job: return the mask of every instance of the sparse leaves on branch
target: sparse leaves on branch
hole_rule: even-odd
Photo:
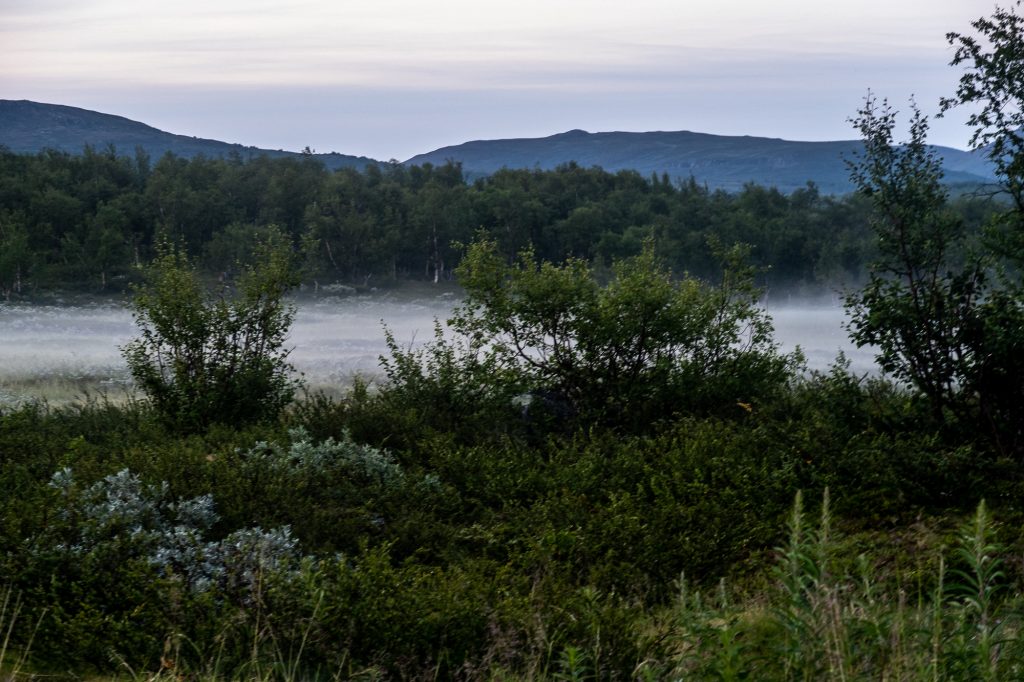
[[[1018,265],[1024,264],[1024,146],[1024,17],[1019,12],[1022,3],[1018,0],[1008,8],[996,7],[991,17],[981,17],[971,23],[976,35],[949,32],[946,37],[955,50],[950,66],[964,67],[955,95],[943,99],[941,103],[943,113],[960,106],[969,107],[968,125],[973,128],[971,145],[985,151],[994,164],[1000,184],[1013,203],[1014,210],[1003,214],[994,242],[1001,254],[1015,259]]]

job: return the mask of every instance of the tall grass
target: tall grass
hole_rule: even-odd
[[[1019,592],[1011,593],[1001,547],[994,539],[994,524],[983,501],[960,529],[948,560],[941,552],[932,558],[930,572],[925,578],[932,586],[912,597],[907,593],[905,575],[879,577],[880,570],[861,554],[852,570],[838,571],[835,559],[836,542],[826,490],[816,526],[809,523],[800,494],[789,517],[787,542],[778,549],[770,592],[734,605],[723,596],[703,599],[698,593],[682,594],[673,610],[674,655],[659,670],[659,676],[676,679],[756,680],[998,680],[1021,679],[1024,674],[1024,647],[1020,637],[1022,600]]]
[[[11,586],[7,586],[0,594],[0,635],[2,639],[0,646],[0,678],[6,682],[13,682],[25,676],[24,671],[28,662],[32,644],[36,634],[45,617],[45,612],[40,615],[33,628],[24,646],[17,650],[12,646],[12,637],[18,624],[22,609],[21,595]]]
[[[630,670],[607,665],[606,639],[599,620],[580,631],[580,641],[559,640],[559,644],[520,658],[510,669],[507,663],[408,671],[412,679],[442,679],[461,669],[464,679],[523,680],[671,679],[676,680],[896,680],[937,682],[943,680],[1008,680],[1024,678],[1024,647],[1020,637],[1022,597],[1011,580],[1004,549],[996,540],[996,526],[983,502],[958,529],[948,550],[937,550],[927,560],[927,573],[912,577],[883,569],[865,554],[850,560],[833,519],[827,490],[815,515],[810,514],[798,494],[788,518],[786,539],[778,548],[764,588],[753,593],[736,591],[724,580],[712,589],[698,590],[681,575],[673,603],[658,615],[641,615],[630,624],[639,662]],[[310,680],[382,679],[394,674],[374,665],[350,663],[347,657],[330,666],[311,665],[304,659],[309,639],[329,602],[323,591],[315,593],[299,639],[287,648],[276,639],[272,613],[263,613],[259,598],[246,616],[251,648],[249,662],[233,669],[223,667],[214,647],[192,645],[181,636],[170,637],[158,670],[138,671],[123,663],[121,673],[136,682],[154,682],[174,679],[291,682]],[[0,595],[0,670],[6,680],[23,676],[27,649],[13,656],[8,647],[21,604],[10,588]],[[583,588],[578,617],[586,621],[588,610],[597,610],[604,598],[595,590]],[[182,653],[191,646],[194,654],[213,651],[211,661]]]

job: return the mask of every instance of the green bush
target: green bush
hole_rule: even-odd
[[[452,495],[434,475],[409,472],[387,451],[355,443],[345,433],[340,440],[313,441],[303,430],[294,430],[288,436],[287,443],[261,442],[250,448],[227,454],[210,464],[220,512],[224,520],[223,528],[232,529],[254,524],[266,527],[289,526],[307,549],[322,554],[358,551],[361,541],[394,542],[410,550],[430,535],[436,510],[450,508]]]
[[[141,336],[122,348],[132,377],[170,428],[184,432],[200,432],[215,423],[241,425],[274,419],[291,400],[298,385],[291,373],[284,342],[295,311],[283,301],[287,290],[298,283],[289,246],[279,235],[278,241],[264,244],[258,263],[245,269],[239,281],[239,296],[208,297],[186,256],[175,248],[164,248],[151,266],[147,283],[138,290],[133,303]]]
[[[988,240],[972,240],[961,218],[949,208],[940,155],[926,143],[928,121],[914,105],[910,126],[910,141],[894,145],[895,114],[885,101],[879,106],[871,95],[853,123],[864,139],[864,152],[851,166],[851,178],[860,193],[870,198],[875,209],[872,222],[880,252],[863,289],[846,297],[852,339],[860,346],[871,345],[877,348],[876,359],[881,369],[911,386],[927,401],[934,424],[969,441],[980,441],[1000,456],[1024,457],[1024,410],[1019,399],[1024,383],[1024,349],[1020,332],[1024,319],[1024,293],[1018,271],[1005,269],[1018,254]],[[1007,160],[1022,153],[1018,141],[1012,150],[1002,148],[1003,158],[992,157],[1003,179],[1013,185],[1015,175],[1004,175],[1021,163]],[[995,69],[977,51],[978,67],[991,80],[986,87],[1002,90],[1003,71]],[[970,86],[958,93],[966,101],[985,100]],[[1019,221],[1019,205],[1001,218],[1005,222]],[[986,25],[1000,40],[1009,39],[992,25]],[[1012,40],[1021,41],[1019,25],[1007,23],[1017,28]]]
[[[782,392],[801,358],[780,354],[772,339],[771,321],[758,305],[752,270],[743,264],[744,250],[738,247],[721,254],[727,265],[718,287],[688,276],[678,281],[657,260],[649,243],[641,255],[615,263],[613,279],[603,286],[588,265],[575,259],[562,264],[537,263],[529,250],[513,266],[506,263],[491,240],[471,244],[457,273],[467,298],[448,322],[455,338],[447,338],[438,324],[433,342],[418,350],[402,350],[390,339],[390,356],[381,359],[387,378],[377,395],[358,394],[348,408],[355,434],[378,443],[389,437],[399,451],[415,450],[416,439],[447,433],[460,443],[497,442],[508,436],[540,443],[551,434],[567,435],[593,426],[639,431],[680,414],[713,414],[735,417]]]
[[[484,339],[467,337],[448,340],[439,322],[435,324],[434,340],[420,349],[401,349],[389,331],[385,333],[390,355],[380,358],[386,379],[375,399],[377,403],[364,417],[377,413],[384,417],[378,428],[386,429],[387,438],[396,441],[395,446],[401,448],[428,434],[443,433],[462,441],[479,442],[517,430],[516,418],[520,412],[513,400],[527,388],[520,376],[499,364],[489,352]],[[365,418],[360,422],[363,429],[372,425]]]

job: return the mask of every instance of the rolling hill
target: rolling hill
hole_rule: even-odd
[[[550,169],[572,161],[584,167],[599,166],[609,171],[635,170],[645,175],[666,173],[677,180],[692,177],[711,188],[732,191],[752,182],[790,192],[813,180],[824,193],[842,194],[852,190],[843,158],[851,158],[861,146],[858,141],[805,142],[746,136],[723,136],[692,132],[590,132],[574,130],[546,137],[471,141],[411,157],[405,165],[459,161],[469,178],[481,177],[504,168]],[[120,153],[131,154],[139,146],[156,159],[169,151],[184,157],[224,157],[236,154],[245,159],[265,155],[271,157],[300,157],[301,153],[259,148],[169,133],[126,118],[67,106],[26,101],[0,100],[0,144],[17,153],[34,153],[49,148],[79,154],[87,144],[100,149],[112,144]],[[992,167],[983,154],[944,147],[934,148],[943,158],[949,184],[970,186],[992,181]],[[312,155],[330,169],[345,167],[361,168],[376,161],[368,158],[334,153]]]
[[[408,159],[407,164],[443,163],[448,160],[459,161],[469,175],[487,175],[503,167],[549,169],[571,161],[585,167],[597,165],[609,171],[633,169],[644,175],[668,173],[670,177],[685,179],[692,177],[713,189],[737,190],[749,182],[776,187],[786,193],[802,187],[811,179],[825,193],[845,193],[852,189],[843,159],[852,157],[861,147],[860,141],[804,142],[745,136],[723,136],[691,132],[612,132],[590,133],[579,129],[542,138],[480,140],[443,148]],[[934,147],[943,158],[948,183],[985,184],[994,176],[989,162],[980,154],[944,147]]]
[[[112,144],[119,153],[132,155],[136,147],[144,148],[155,160],[169,151],[179,156],[189,158],[200,155],[216,158],[237,154],[244,159],[261,156],[302,158],[300,153],[277,150],[270,150],[213,140],[172,134],[123,117],[62,105],[40,103],[24,100],[0,100],[0,144],[17,153],[36,153],[44,149],[52,149],[80,154],[86,144],[101,150]],[[376,161],[368,158],[332,153],[312,155],[328,168],[354,167],[361,168]]]

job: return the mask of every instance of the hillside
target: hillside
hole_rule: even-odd
[[[572,160],[585,167],[597,165],[609,171],[633,169],[644,175],[666,173],[675,178],[694,178],[714,189],[737,190],[749,182],[776,187],[786,192],[802,187],[811,179],[826,193],[845,193],[852,190],[843,158],[849,158],[861,147],[858,141],[803,142],[746,136],[723,136],[691,132],[615,132],[589,133],[579,129],[542,138],[480,140],[443,148],[410,158],[406,164],[441,164],[450,159],[461,162],[468,175],[487,175],[503,167],[551,169]],[[935,147],[944,159],[949,183],[985,183],[993,176],[989,163],[979,155],[946,147]]]
[[[842,194],[852,190],[843,158],[851,158],[861,144],[856,141],[805,142],[746,136],[724,136],[690,132],[589,132],[574,130],[542,138],[479,140],[446,147],[409,158],[406,165],[442,164],[449,160],[460,161],[468,178],[481,177],[504,167],[549,169],[573,161],[584,167],[599,166],[609,171],[635,170],[645,175],[666,173],[677,179],[693,178],[713,189],[740,190],[748,181],[790,192],[813,180],[824,193]],[[17,153],[33,153],[50,148],[79,154],[85,145],[102,148],[112,145],[121,153],[130,154],[139,146],[156,159],[169,151],[183,157],[224,157],[235,154],[245,159],[263,155],[271,157],[300,157],[301,153],[266,149],[169,133],[126,118],[67,106],[26,101],[0,100],[0,144]],[[949,184],[969,186],[988,183],[992,178],[991,164],[981,154],[945,147],[935,147],[943,157]],[[330,169],[365,166],[374,159],[332,153],[312,155]]]
[[[62,105],[40,103],[24,100],[0,100],[0,144],[17,153],[35,153],[44,149],[53,149],[79,154],[85,145],[102,148],[112,145],[122,154],[132,154],[137,146],[143,148],[155,159],[169,151],[179,156],[190,158],[201,155],[209,157],[226,157],[236,153],[244,159],[261,156],[302,158],[300,153],[265,149],[208,139],[172,134],[123,117]],[[331,169],[346,167],[362,167],[375,161],[367,158],[334,153],[312,155]]]

